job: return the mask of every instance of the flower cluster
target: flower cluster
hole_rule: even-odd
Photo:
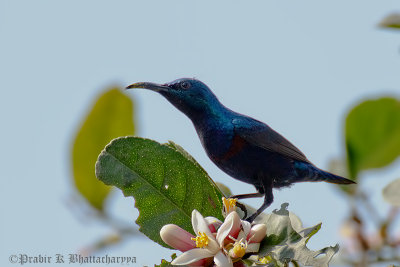
[[[165,243],[183,252],[184,252],[172,261],[172,265],[209,266],[214,263],[216,266],[225,267],[233,266],[234,263],[239,263],[242,257],[247,253],[258,252],[261,240],[266,236],[266,224],[260,224],[251,225],[249,222],[241,220],[235,209],[235,200],[223,198],[225,219],[224,222],[212,217],[208,217],[204,218],[197,210],[193,210],[192,215],[192,225],[196,236],[193,235],[176,225],[172,224],[165,225],[160,232],[161,237]]]

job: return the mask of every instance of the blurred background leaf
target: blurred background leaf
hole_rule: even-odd
[[[112,187],[105,185],[96,178],[95,173],[95,164],[98,156],[104,147],[113,139],[120,136],[130,135],[134,135],[133,106],[133,101],[118,88],[110,88],[98,96],[83,122],[74,139],[72,151],[72,158],[73,180],[78,191],[93,207],[102,212],[104,208],[104,202]]]
[[[383,167],[394,161],[400,154],[400,102],[394,98],[385,97],[374,100],[368,100],[358,105],[350,111],[346,119],[345,126],[345,137],[348,167],[351,179],[356,179],[360,171],[375,168]]]
[[[400,13],[394,13],[385,17],[379,24],[380,27],[389,28],[400,29]]]
[[[389,203],[395,206],[400,206],[400,178],[398,179],[397,179],[388,184],[383,190],[383,198]]]

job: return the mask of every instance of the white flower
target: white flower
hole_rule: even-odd
[[[232,267],[234,262],[239,262],[246,253],[258,252],[260,244],[266,234],[266,224],[257,224],[252,226],[249,222],[241,220],[238,214],[235,210],[236,208],[235,201],[223,199],[226,217],[223,223],[217,219],[212,217],[204,218],[197,210],[193,210],[192,215],[192,227],[197,236],[194,236],[178,226],[172,224],[166,225],[161,229],[160,234],[164,242],[173,247],[185,252],[173,260],[170,264],[177,265],[202,266],[209,266],[214,262],[215,265],[221,267]]]
[[[239,259],[244,256],[244,254],[252,252],[258,252],[260,243],[266,234],[266,224],[257,224],[252,226],[249,222],[241,220],[239,216],[236,211],[234,211],[229,213],[224,222],[218,230],[217,239],[220,245],[223,245],[226,252],[232,259]]]
[[[213,219],[207,218],[207,220],[196,210],[193,210],[192,215],[192,223],[193,229],[197,236],[195,237],[191,237],[192,235],[184,230],[177,226],[167,225],[162,228],[160,232],[161,237],[165,242],[171,246],[181,250],[191,247],[189,237],[192,242],[192,249],[187,250],[172,261],[171,264],[176,265],[201,265],[201,263],[208,263],[207,259],[209,258],[213,259],[215,264],[222,267],[228,267],[233,266],[231,259],[226,255],[222,248],[216,240],[216,238],[210,229],[209,225],[215,226],[213,223],[210,224],[206,221],[217,223],[220,221],[214,218]],[[218,237],[218,231],[217,233],[217,239]]]

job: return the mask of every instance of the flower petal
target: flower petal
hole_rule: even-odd
[[[239,240],[243,238],[245,240],[247,240],[251,229],[251,224],[249,222],[241,220],[241,223],[242,229],[239,233],[237,239]]]
[[[214,261],[216,265],[216,266],[221,267],[233,267],[233,263],[231,259],[231,258],[226,255],[221,251],[214,256]]]
[[[261,242],[264,238],[266,234],[267,226],[264,224],[257,224],[253,226],[250,231],[250,239],[251,237],[250,243],[257,243]]]
[[[233,266],[236,267],[247,267],[247,265],[242,261],[238,261],[234,263]]]
[[[251,223],[250,223],[247,221],[242,221],[242,227],[244,232],[246,236],[249,234],[252,227],[251,228]]]
[[[217,232],[217,230],[222,224],[222,222],[218,219],[210,216],[203,219],[207,220],[206,221],[211,232],[213,233]]]
[[[232,237],[237,237],[238,232],[240,231],[241,221],[239,216],[236,211],[231,211],[225,219],[224,223],[222,224],[218,230],[216,238],[219,245],[223,246],[225,238],[229,235],[234,236]]]
[[[212,224],[217,223],[222,224],[222,222],[218,219],[214,217],[210,216],[204,218],[208,224]]]
[[[204,249],[207,249],[214,255],[219,251],[221,247],[220,246],[214,238],[210,239],[208,241],[208,246]]]
[[[196,248],[187,251],[180,255],[171,262],[172,265],[187,265],[198,261],[205,258],[213,257],[214,255],[209,250],[200,248]]]
[[[160,231],[160,235],[163,241],[170,246],[183,252],[192,249],[196,247],[196,242],[190,239],[195,237],[194,236],[188,232],[176,225],[172,224],[167,224],[169,225],[164,225]]]
[[[213,262],[213,258],[209,257],[211,258],[208,258],[202,259],[196,262],[190,264],[187,266],[203,266],[201,267],[207,266],[211,266],[211,265]]]
[[[210,239],[214,239],[214,237],[211,232],[206,221],[202,215],[196,210],[194,209],[192,212],[192,223],[193,229],[196,235],[198,235],[199,232],[202,232],[206,234]]]

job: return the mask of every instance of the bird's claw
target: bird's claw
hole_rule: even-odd
[[[254,214],[245,219],[245,221],[250,222],[248,223],[253,223],[254,219],[259,215],[256,213],[254,213]]]
[[[248,215],[246,206],[244,204],[237,202],[236,201],[236,206],[240,208],[244,213],[243,218],[246,218],[247,216]]]

